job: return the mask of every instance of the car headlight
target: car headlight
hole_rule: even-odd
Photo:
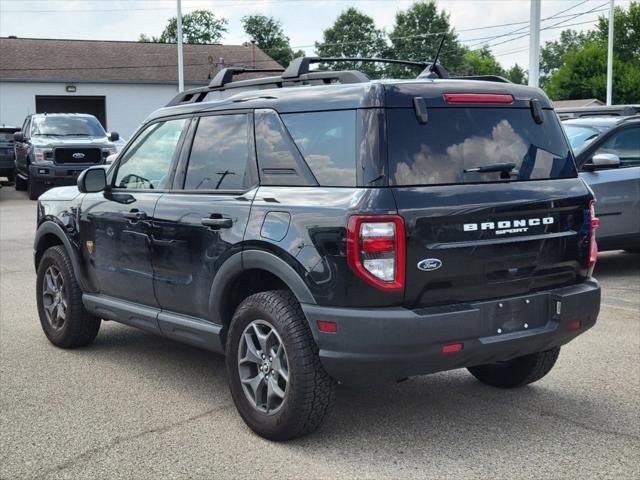
[[[35,161],[41,163],[52,163],[53,159],[53,149],[46,147],[34,147],[34,153]]]

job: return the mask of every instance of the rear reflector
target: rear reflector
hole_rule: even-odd
[[[444,98],[447,103],[488,103],[509,104],[513,103],[514,99],[512,95],[508,94],[483,94],[463,93],[455,94],[444,94]]]
[[[581,321],[579,320],[577,320],[572,322],[567,325],[567,329],[571,330],[575,330],[581,327]]]
[[[336,333],[337,331],[337,325],[335,322],[327,321],[322,321],[318,320],[317,323],[318,327],[321,332],[330,333]]]
[[[442,348],[442,353],[451,353],[458,352],[463,350],[463,344],[461,343],[457,343],[455,344],[443,345]]]

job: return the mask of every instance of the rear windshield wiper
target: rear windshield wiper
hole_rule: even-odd
[[[470,168],[468,169],[463,169],[464,173],[476,173],[501,172],[501,178],[506,179],[510,178],[511,175],[517,175],[519,170],[514,170],[517,164],[513,163],[495,163],[493,164],[488,164]]]

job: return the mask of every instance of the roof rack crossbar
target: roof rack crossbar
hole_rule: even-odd
[[[393,59],[377,58],[343,57],[298,57],[292,61],[282,75],[282,78],[296,78],[303,74],[310,72],[310,65],[315,63],[338,62],[355,62],[376,63],[399,64],[416,67],[424,68],[429,64],[426,62],[410,61]]]

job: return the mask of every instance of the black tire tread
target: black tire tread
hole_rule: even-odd
[[[555,364],[560,352],[560,347],[545,351],[538,352],[511,360],[508,365],[482,365],[468,368],[471,374],[483,383],[500,388],[518,388],[536,382],[548,374]]]
[[[266,310],[274,317],[279,318],[287,332],[287,336],[289,340],[288,353],[290,357],[295,356],[299,359],[302,367],[297,376],[299,383],[303,389],[301,399],[295,412],[295,419],[290,424],[286,432],[268,436],[274,440],[288,440],[309,434],[318,429],[331,409],[335,401],[335,382],[323,368],[318,355],[318,348],[314,340],[307,321],[297,300],[289,291],[283,290],[260,292],[250,296],[243,301],[234,314],[234,319],[252,309],[259,309]],[[227,348],[228,354],[232,354],[228,343]]]
[[[63,336],[59,338],[52,336],[45,326],[46,320],[41,303],[41,296],[37,285],[38,297],[38,307],[41,321],[45,334],[52,343],[61,348],[73,348],[85,346],[91,343],[97,335],[101,324],[101,319],[89,313],[85,308],[82,302],[82,292],[75,277],[71,260],[63,246],[57,245],[46,250],[41,259],[37,279],[39,285],[42,281],[41,268],[50,257],[63,272],[68,283],[68,324]]]

